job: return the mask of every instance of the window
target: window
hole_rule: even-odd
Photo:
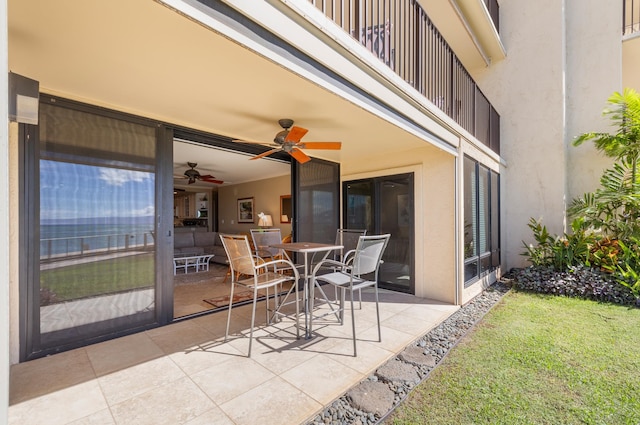
[[[477,279],[485,275],[499,266],[500,249],[499,244],[499,175],[469,157],[465,157],[463,165],[464,183],[464,273],[465,287],[472,283]]]

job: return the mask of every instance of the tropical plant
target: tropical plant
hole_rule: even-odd
[[[585,194],[580,198],[573,200],[567,213],[572,220],[572,234],[560,236],[551,235],[539,221],[531,218],[528,225],[534,235],[537,245],[527,245],[524,253],[533,265],[551,267],[558,271],[564,271],[580,265],[597,268],[610,273],[618,283],[630,289],[634,296],[640,300],[640,174],[638,168],[640,160],[640,94],[632,89],[625,89],[622,94],[617,92],[608,99],[609,105],[602,114],[609,117],[617,130],[612,134],[592,132],[583,134],[575,139],[574,145],[578,146],[591,139],[598,150],[614,160],[613,166],[605,171],[600,180],[601,187],[594,192]]]
[[[606,170],[600,180],[601,187],[594,192],[584,194],[582,198],[578,198],[573,201],[568,209],[569,217],[584,217],[585,225],[601,231],[603,235],[618,239],[625,239],[631,236],[640,237],[640,175],[634,173],[634,164],[623,162],[615,163],[612,168]]]
[[[611,239],[607,237],[597,238],[590,250],[590,256],[593,267],[596,267],[602,270],[610,273],[614,273],[617,271],[619,260],[620,247],[618,239]]]
[[[635,297],[640,299],[640,239],[632,237],[626,243],[619,240],[620,251],[621,249],[620,259],[617,272],[614,274],[617,282],[629,288]]]
[[[595,146],[598,150],[616,161],[612,168],[606,170],[600,180],[601,188],[580,198],[574,200],[568,210],[570,217],[584,217],[586,226],[591,227],[614,239],[625,239],[632,236],[640,238],[640,176],[638,172],[638,163],[640,159],[640,94],[632,89],[625,89],[622,94],[616,92],[608,100],[610,106],[604,110],[603,115],[608,116],[617,129],[615,133],[588,132],[575,139],[574,145],[578,146],[589,140],[593,140]]]
[[[585,228],[583,219],[579,218],[575,219],[572,223],[572,234],[565,234],[561,237],[551,235],[545,226],[538,220],[531,218],[528,224],[533,233],[537,245],[523,243],[526,251],[521,254],[526,256],[534,266],[552,267],[558,271],[563,271],[575,266],[582,265],[590,265],[590,249],[594,242],[594,237]]]
[[[613,134],[600,132],[591,132],[585,133],[577,137],[574,142],[574,146],[578,146],[589,140],[593,140],[596,148],[607,156],[619,161],[633,164],[634,175],[637,167],[637,162],[640,155],[640,94],[633,89],[627,88],[622,93],[616,92],[607,100],[610,106],[603,111],[603,115],[608,117],[612,120],[612,125],[618,128],[617,132]]]

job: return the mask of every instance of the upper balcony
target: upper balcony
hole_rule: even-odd
[[[623,36],[627,36],[636,33],[640,32],[640,0],[623,0],[623,29],[622,27]]]
[[[640,69],[640,0],[623,0],[622,15],[622,59],[623,79],[622,83],[624,87],[630,87],[640,91],[640,75],[637,70]]]
[[[386,0],[308,0],[363,45],[405,81],[470,133],[496,153],[500,154],[500,116],[476,84],[465,67],[465,63],[471,66],[488,66],[494,58],[504,59],[504,50],[498,36],[499,24],[498,20],[499,10],[497,0],[484,0],[437,2],[409,0],[392,1]],[[435,15],[441,23],[440,27],[449,29],[447,36],[440,32],[431,15]],[[465,59],[458,56],[449,42],[457,44]],[[460,33],[468,35],[466,40],[460,40]]]

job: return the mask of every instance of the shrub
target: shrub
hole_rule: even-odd
[[[617,266],[617,272],[615,273],[615,277],[618,283],[630,289],[630,290],[636,298],[640,299],[640,240],[637,238],[630,238],[627,245],[620,240],[619,244],[621,251],[620,261]]]
[[[551,267],[558,271],[564,271],[572,267],[590,264],[590,249],[594,242],[594,237],[585,230],[584,222],[580,217],[572,222],[572,234],[564,234],[562,237],[550,235],[546,227],[539,221],[531,218],[527,226],[532,230],[537,245],[527,244],[523,241],[526,251],[523,253],[534,266]]]

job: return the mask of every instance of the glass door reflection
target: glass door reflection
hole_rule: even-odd
[[[391,238],[383,258],[384,263],[380,266],[380,286],[386,288],[403,292],[414,293],[414,227],[413,174],[403,174],[344,182],[343,188],[344,200],[344,227],[355,229],[366,229],[368,234],[380,234],[391,233]]]

